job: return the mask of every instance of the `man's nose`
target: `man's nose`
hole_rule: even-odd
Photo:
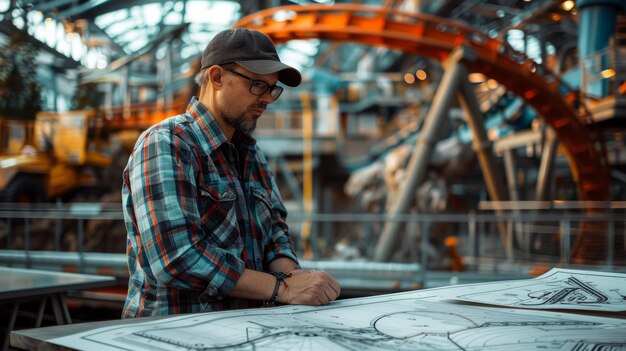
[[[259,100],[266,105],[270,104],[275,101],[271,95],[271,89],[267,89],[261,96],[260,94]]]

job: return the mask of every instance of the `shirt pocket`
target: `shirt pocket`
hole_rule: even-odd
[[[199,206],[201,217],[201,222],[208,239],[209,243],[222,248],[228,248],[238,241],[239,236],[235,203],[236,203],[236,194],[228,183],[203,184],[201,183],[199,187]]]
[[[262,188],[253,188],[252,191],[254,205],[254,209],[256,213],[256,220],[258,225],[261,229],[263,234],[267,235],[271,234],[272,218],[272,208],[270,196],[266,190]]]

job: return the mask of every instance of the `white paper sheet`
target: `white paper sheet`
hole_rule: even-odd
[[[537,278],[524,280],[506,281],[466,285],[462,286],[462,290],[455,290],[453,296],[447,296],[453,299],[477,303],[534,309],[566,309],[611,312],[626,312],[626,274],[598,272],[555,268]],[[454,291],[450,289],[445,295],[449,295]]]
[[[479,306],[469,306],[433,301],[448,298],[465,290],[466,286],[451,287],[336,301],[327,306],[317,307],[295,306],[186,315],[137,324],[103,328],[52,340],[53,343],[80,350],[135,350],[139,351],[232,349],[237,350],[357,350],[361,351],[382,350],[558,350],[626,349],[626,320],[622,319],[578,315],[567,313]],[[545,282],[561,281],[548,274]],[[535,278],[524,282],[537,284]],[[493,290],[498,284],[486,284]],[[486,297],[487,288],[479,291]],[[494,291],[500,293],[501,288]]]

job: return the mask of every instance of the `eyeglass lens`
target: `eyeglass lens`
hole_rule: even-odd
[[[250,82],[250,86],[249,91],[253,94],[258,96],[263,95],[270,88],[270,95],[274,101],[282,94],[283,88],[277,85],[271,86],[265,82],[260,80],[255,80],[234,70],[226,69],[230,72],[236,75],[249,80]]]

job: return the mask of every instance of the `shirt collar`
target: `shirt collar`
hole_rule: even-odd
[[[223,144],[227,142],[227,139],[218,123],[212,115],[204,105],[200,103],[196,96],[193,96],[187,107],[186,114],[195,120],[199,129],[198,133],[201,138],[207,140],[209,148],[213,150],[217,149]]]

